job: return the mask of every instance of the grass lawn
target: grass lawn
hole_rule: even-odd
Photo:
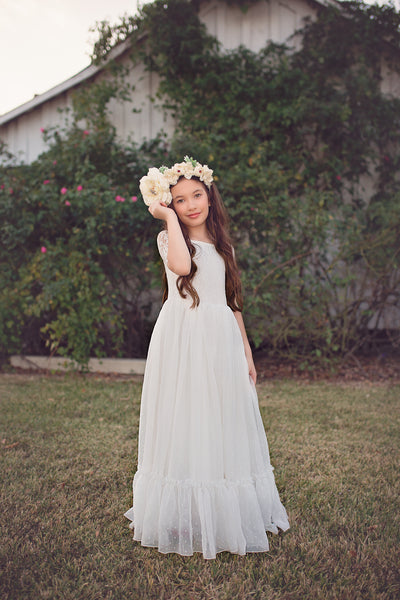
[[[291,530],[270,538],[271,551],[242,557],[224,553],[207,562],[199,553],[191,557],[164,555],[134,543],[124,513],[131,505],[131,483],[136,464],[137,438],[141,382],[69,375],[53,377],[0,374],[0,451],[1,494],[0,599],[100,599],[231,600],[235,598],[305,600],[400,599],[400,505],[399,450],[400,385],[363,383],[306,383],[293,380],[268,382],[258,385],[260,407],[267,432],[278,489],[289,514]]]

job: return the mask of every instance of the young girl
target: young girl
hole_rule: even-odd
[[[130,526],[134,531],[134,539],[163,553],[174,552],[187,556],[200,551],[206,559],[215,558],[217,552],[226,551],[243,555],[247,552],[266,552],[269,548],[266,530],[275,533],[289,528],[286,511],[280,501],[273,474],[266,437],[259,410],[255,386],[256,372],[242,317],[241,286],[233,249],[228,236],[226,213],[209,168],[185,156],[185,161],[170,168],[151,169],[140,181],[141,192],[152,216],[163,221],[166,228],[157,236],[158,248],[164,263],[167,282],[166,298],[153,331],[148,353],[141,403],[138,466],[133,482],[133,507],[124,515],[132,521]]]

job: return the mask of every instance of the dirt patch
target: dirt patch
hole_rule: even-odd
[[[323,365],[315,364],[306,365],[304,361],[286,361],[282,359],[274,359],[262,354],[255,353],[254,357],[259,380],[289,378],[309,381],[313,380],[351,381],[400,382],[400,354],[388,356],[383,355],[375,356],[352,356],[328,367]]]

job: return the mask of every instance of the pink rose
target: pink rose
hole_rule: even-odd
[[[132,196],[131,200],[133,201],[131,202],[136,202],[137,200],[137,196]]]
[[[41,251],[43,254],[47,252],[47,248],[44,246],[42,246],[41,249]]]
[[[117,203],[118,202],[125,202],[125,198],[121,197],[122,196],[117,195],[115,199]]]
[[[65,195],[67,192],[68,191],[67,188],[64,187],[60,189],[62,190],[60,191],[62,195]]]
[[[53,165],[56,165],[57,164],[57,160],[54,160],[53,163]]]
[[[78,185],[77,187],[77,191],[82,191],[83,188],[82,185]]]
[[[9,193],[12,194],[13,194],[13,189],[11,188],[9,188]]]
[[[41,133],[44,133],[45,131],[45,130],[42,126],[40,129]]]
[[[0,187],[0,189],[4,189],[5,185],[3,183]]]
[[[89,131],[88,130],[84,130],[83,134],[86,136],[89,135]]]
[[[338,181],[341,181],[341,176],[339,175],[337,175],[336,178]]]
[[[71,206],[71,205],[70,201],[66,200],[65,203],[66,206]]]
[[[46,185],[50,183],[50,180],[46,179],[48,180],[44,180],[43,183],[43,185]]]

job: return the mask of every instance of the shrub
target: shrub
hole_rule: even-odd
[[[46,131],[50,147],[33,165],[3,169],[0,209],[1,229],[1,282],[0,303],[1,318],[0,338],[4,352],[49,352],[69,356],[84,365],[91,355],[118,356],[125,354],[142,357],[146,350],[151,324],[153,298],[150,293],[154,277],[154,237],[158,226],[149,218],[144,203],[138,201],[138,179],[144,170],[143,157],[147,151],[151,157],[152,149],[119,146],[111,127],[91,130],[81,129],[75,124],[64,132]]]

